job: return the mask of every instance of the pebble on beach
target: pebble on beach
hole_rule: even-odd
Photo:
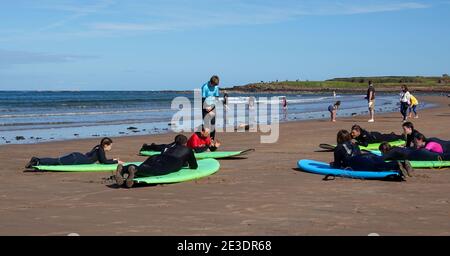
[[[136,127],[128,127],[127,130],[138,130],[138,128]]]
[[[125,134],[125,132],[119,132],[119,134]]]
[[[21,136],[16,136],[16,140],[18,141],[21,140],[25,140],[25,137]]]
[[[74,136],[79,136],[79,134],[74,134]]]

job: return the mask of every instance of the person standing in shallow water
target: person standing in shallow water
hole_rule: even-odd
[[[211,126],[207,128],[211,128],[211,132],[210,136],[213,141],[215,138],[215,131],[216,113],[215,104],[219,95],[219,87],[220,80],[218,76],[214,74],[210,80],[202,86],[202,115],[203,121],[208,127],[210,122]]]
[[[368,122],[374,122],[375,103],[375,89],[373,84],[372,81],[369,81],[369,86],[367,92],[366,98],[368,102],[368,106],[370,119],[369,118]]]

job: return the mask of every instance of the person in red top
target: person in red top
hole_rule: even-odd
[[[207,151],[208,149],[211,151],[215,151],[220,147],[220,143],[216,140],[212,140],[210,136],[210,128],[205,128],[202,124],[201,129],[201,131],[197,132],[194,133],[189,139],[187,143],[187,146],[195,151],[195,153],[201,153]]]

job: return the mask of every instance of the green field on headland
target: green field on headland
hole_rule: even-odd
[[[241,86],[235,86],[225,90],[240,92],[289,92],[310,91],[314,92],[321,91],[328,92],[332,91],[343,92],[357,92],[367,90],[368,81],[372,81],[378,91],[383,91],[388,92],[400,90],[400,86],[404,84],[408,86],[411,91],[434,92],[450,92],[450,78],[447,74],[440,77],[404,76],[363,77],[337,78],[324,81],[272,81],[268,82],[262,81],[257,83],[253,83]]]

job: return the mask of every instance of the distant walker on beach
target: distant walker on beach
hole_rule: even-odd
[[[368,102],[369,113],[370,119],[367,121],[370,122],[374,122],[375,103],[375,89],[373,84],[372,81],[369,81],[369,85],[366,98]]]

